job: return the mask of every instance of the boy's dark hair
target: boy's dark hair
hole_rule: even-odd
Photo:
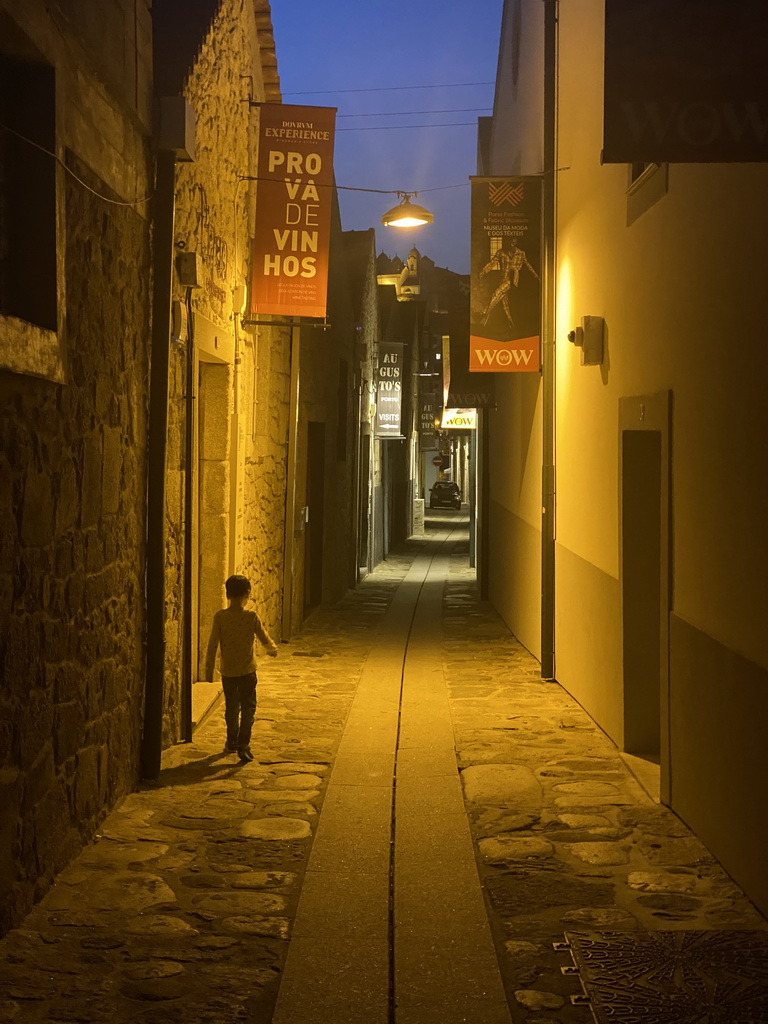
[[[244,575],[232,575],[225,581],[226,596],[229,598],[242,597],[248,595],[251,590],[251,585],[249,580]]]

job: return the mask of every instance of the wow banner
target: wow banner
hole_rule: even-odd
[[[540,367],[542,246],[541,227],[542,187],[539,177],[472,178],[470,334],[469,371],[474,372],[538,372]]]

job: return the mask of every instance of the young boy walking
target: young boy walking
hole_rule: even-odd
[[[227,731],[225,753],[238,753],[241,762],[253,761],[249,743],[256,709],[256,692],[257,678],[254,651],[254,638],[258,637],[271,657],[277,656],[277,647],[266,631],[256,611],[246,611],[245,606],[250,598],[251,586],[246,576],[234,575],[227,579],[225,585],[229,606],[215,613],[206,656],[206,680],[213,680],[217,648],[221,649],[220,668],[225,701],[225,719]]]

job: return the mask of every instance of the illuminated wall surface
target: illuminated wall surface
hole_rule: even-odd
[[[576,696],[622,749],[661,759],[662,792],[765,911],[768,891],[760,865],[768,854],[768,834],[749,809],[768,796],[767,778],[759,757],[768,702],[768,547],[764,525],[768,518],[765,442],[768,425],[763,389],[768,362],[764,341],[767,219],[764,164],[674,164],[646,174],[632,187],[629,165],[601,165],[603,84],[603,8],[601,0],[560,5],[558,144],[556,447],[557,485],[556,606],[556,669],[558,681]],[[491,426],[491,597],[516,633],[535,651],[540,581],[535,571],[539,533],[540,418],[537,399],[527,381],[504,381]],[[501,40],[518,78],[498,106],[493,138],[517,141],[493,148],[491,173],[540,172],[541,122],[532,127],[531,112],[542,110],[536,81],[543,73],[539,2],[507,3],[506,22],[520,24],[520,41]],[[587,314],[606,318],[605,354],[601,365],[584,365],[567,336]],[[641,667],[648,647],[660,656]]]
[[[87,67],[76,61],[69,30],[54,30],[43,5],[16,5],[0,3],[0,51],[14,59],[3,64],[3,124],[12,98],[23,138],[50,140],[56,131],[56,148],[87,188],[42,153],[21,140],[14,150],[4,143],[3,168],[15,167],[20,188],[11,198],[17,216],[10,218],[4,202],[0,367],[16,371],[0,373],[0,416],[5,434],[0,467],[0,547],[0,649],[0,864],[0,933],[24,914],[102,819],[102,811],[135,786],[142,711],[142,673],[144,630],[143,554],[146,525],[147,380],[149,369],[151,242],[147,205],[120,206],[99,197],[130,203],[150,194],[151,89],[141,70],[149,59],[149,11],[129,10],[137,38],[124,38],[128,4],[112,4],[99,23],[89,24],[81,11],[67,13],[92,55]],[[8,260],[22,261],[30,254],[35,264],[11,292],[6,291]]]

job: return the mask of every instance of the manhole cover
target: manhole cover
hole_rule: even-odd
[[[667,931],[642,933],[567,933],[566,938],[586,992],[597,1024],[710,1024],[768,1024],[768,931]]]

